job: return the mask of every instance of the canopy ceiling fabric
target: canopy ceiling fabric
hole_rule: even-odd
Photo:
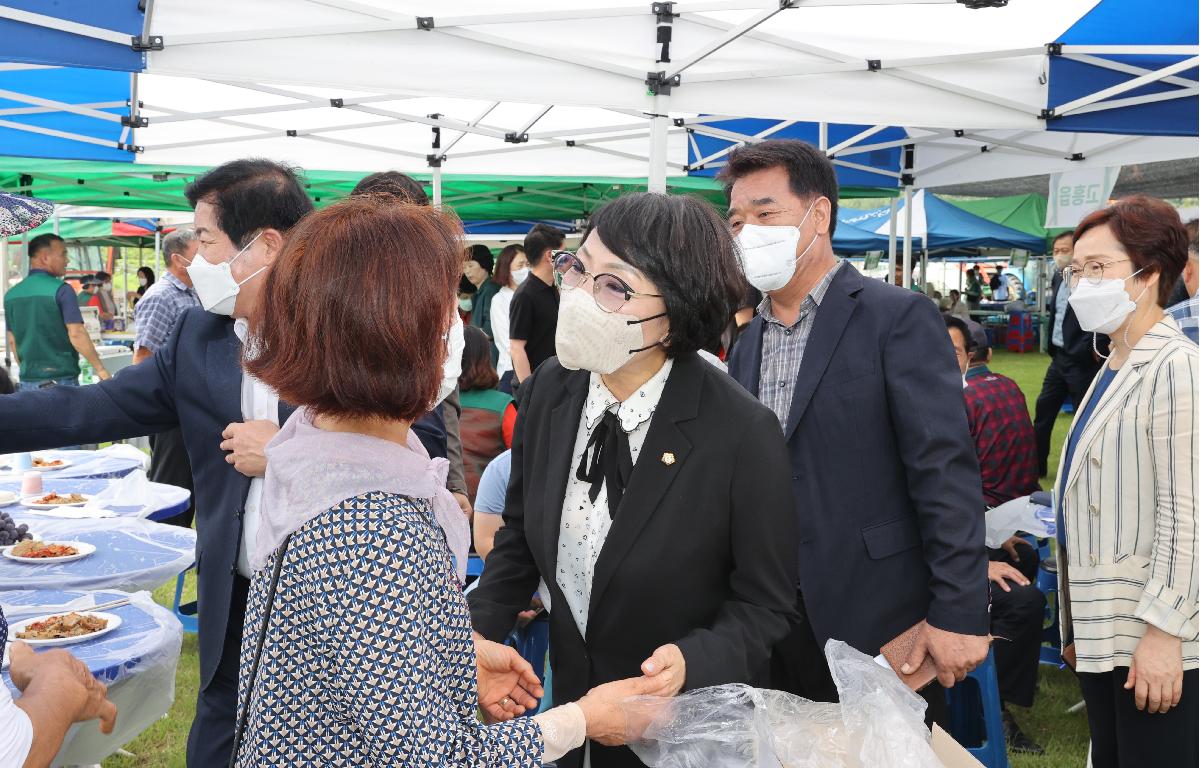
[[[1196,46],[1200,41],[1200,11],[1195,0],[1158,0],[1152,4],[1142,0],[1103,0],[1055,41],[1062,47],[1049,61],[1049,107],[1056,115],[1046,122],[1050,131],[1100,131],[1108,133],[1140,133],[1196,137],[1200,105]],[[1110,91],[1104,99],[1094,99],[1096,91]],[[1162,80],[1151,75],[1155,71],[1172,75]],[[1124,47],[1097,51],[1096,46]]]
[[[183,193],[187,184],[207,168],[186,166],[154,166],[27,159],[0,157],[0,190],[34,195],[61,204],[176,211],[190,211]],[[646,190],[646,180],[614,177],[543,177],[463,176],[449,174],[443,175],[443,203],[464,220],[500,220],[527,221],[584,219],[601,204],[626,192]],[[317,206],[327,205],[348,195],[364,174],[359,172],[307,170],[302,172],[308,191]],[[721,186],[714,179],[686,177],[668,178],[668,190],[673,193],[697,195],[723,210],[726,202]],[[848,187],[841,189],[841,197],[880,197],[890,193],[876,189]],[[415,178],[429,185],[429,174],[414,173]]]

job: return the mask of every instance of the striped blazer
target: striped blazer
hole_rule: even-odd
[[[1147,622],[1182,638],[1184,669],[1200,667],[1197,644],[1196,499],[1198,444],[1196,388],[1198,381],[1197,349],[1169,316],[1154,326],[1138,343],[1093,410],[1077,444],[1061,498],[1069,567],[1072,616],[1079,672],[1103,672],[1128,665]],[[1084,402],[1092,397],[1093,381]]]

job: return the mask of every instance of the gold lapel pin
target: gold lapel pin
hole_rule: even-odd
[[[676,458],[673,452],[664,452],[661,457],[661,462],[665,465],[670,466],[676,463]]]

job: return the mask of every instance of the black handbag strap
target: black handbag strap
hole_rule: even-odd
[[[263,612],[262,620],[256,643],[250,672],[247,683],[245,700],[241,708],[241,714],[237,721],[230,760],[229,768],[235,768],[239,750],[244,734],[260,665],[261,656],[271,617],[278,582],[282,566],[291,538],[291,533],[284,540],[277,552]]]

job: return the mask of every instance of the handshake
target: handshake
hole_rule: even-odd
[[[586,737],[608,747],[624,744],[638,735],[640,729],[629,721],[630,712],[621,704],[628,699],[639,696],[673,697],[682,689],[686,675],[685,661],[678,647],[672,644],[661,647],[641,665],[642,676],[615,681],[595,687],[577,702],[586,717]],[[474,637],[476,649],[479,703],[490,722],[501,722],[517,717],[536,706],[544,692],[533,669],[513,648],[489,641],[476,633]]]

